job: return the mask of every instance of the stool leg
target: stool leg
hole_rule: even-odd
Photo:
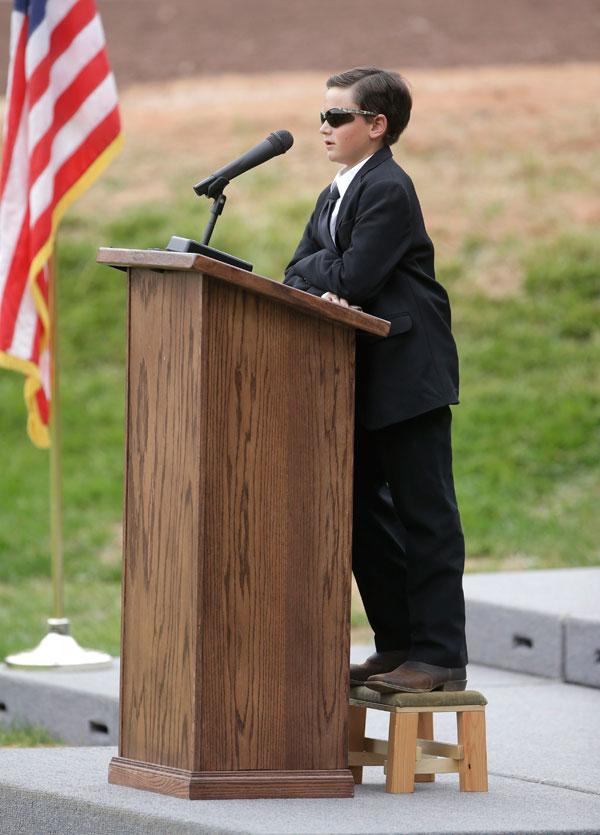
[[[457,712],[457,729],[458,743],[464,747],[464,757],[459,762],[459,779],[460,791],[488,792],[488,783],[485,711]]]
[[[395,713],[390,713],[390,723],[388,747],[386,783],[386,792],[393,793],[406,793],[414,791],[416,748],[418,717],[417,713]]]
[[[365,728],[366,718],[366,708],[361,706],[349,705],[349,750],[352,752],[360,752],[364,751]],[[362,784],[363,770],[363,766],[354,766],[350,768],[353,775],[355,784]]]
[[[433,730],[433,712],[424,712],[417,715],[419,716],[418,723],[417,736],[419,739],[432,740],[434,739]],[[435,782],[435,773],[430,774],[419,774],[415,775],[415,782]]]

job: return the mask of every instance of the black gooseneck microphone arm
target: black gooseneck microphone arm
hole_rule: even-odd
[[[222,192],[215,198],[210,211],[210,217],[204,231],[201,243],[204,245],[208,245],[217,220],[222,213],[226,200],[226,195]]]
[[[271,132],[267,138],[237,159],[217,171],[194,186],[195,193],[199,196],[205,195],[214,201],[210,211],[210,217],[204,231],[201,244],[195,241],[174,236],[170,240],[166,250],[172,251],[197,252],[251,271],[252,264],[208,246],[216,222],[224,207],[226,198],[223,192],[231,179],[272,158],[289,150],[293,143],[292,134],[285,130]]]
[[[287,130],[281,130],[270,133],[268,137],[238,158],[220,169],[216,172],[198,183],[193,188],[198,197],[204,195],[215,200],[211,209],[211,216],[205,229],[202,241],[204,245],[208,244],[218,218],[222,213],[226,199],[223,192],[230,180],[278,155],[285,153],[293,145],[293,136]]]

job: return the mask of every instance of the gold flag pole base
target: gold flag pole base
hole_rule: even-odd
[[[99,651],[82,648],[70,634],[70,621],[66,618],[49,618],[47,622],[48,626],[48,633],[34,649],[7,656],[5,662],[8,667],[35,670],[62,670],[69,671],[103,669],[112,666],[113,660],[109,654]]]

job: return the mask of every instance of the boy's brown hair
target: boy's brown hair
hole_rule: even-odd
[[[412,97],[406,80],[398,73],[373,67],[358,67],[331,76],[327,81],[326,87],[355,88],[355,101],[359,108],[387,116],[388,128],[384,138],[387,145],[394,144],[409,122],[412,104]]]

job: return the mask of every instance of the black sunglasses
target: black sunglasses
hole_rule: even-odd
[[[320,120],[322,125],[326,120],[331,128],[336,128],[342,125],[353,121],[356,114],[368,116],[376,116],[377,114],[373,112],[359,109],[339,108],[335,108],[335,107],[320,113]]]

